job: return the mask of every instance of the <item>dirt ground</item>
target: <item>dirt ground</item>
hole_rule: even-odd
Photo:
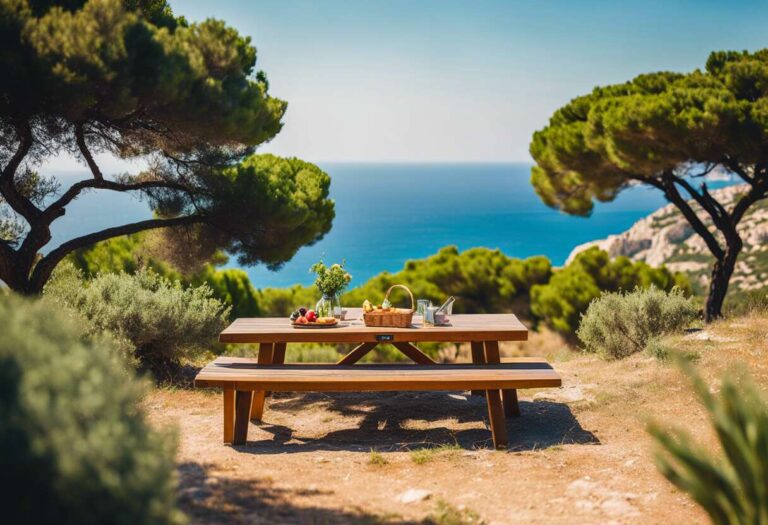
[[[264,424],[251,424],[247,446],[233,447],[222,445],[221,394],[213,391],[157,390],[146,401],[153,421],[159,426],[178,426],[179,439],[180,504],[194,523],[364,524],[387,523],[486,524],[663,523],[707,523],[706,517],[693,502],[658,474],[653,463],[653,445],[644,429],[650,418],[684,427],[716,451],[704,414],[676,366],[640,354],[620,362],[605,362],[589,356],[547,348],[546,353],[565,381],[562,389],[521,392],[521,417],[508,420],[510,451],[492,451],[484,399],[459,392],[415,393],[276,394],[268,400]],[[762,385],[767,385],[768,319],[755,318],[717,325],[704,331],[668,340],[669,347],[694,358],[703,374],[717,387],[717,377],[734,362],[745,362]]]

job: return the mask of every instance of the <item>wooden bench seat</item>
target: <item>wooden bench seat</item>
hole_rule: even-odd
[[[506,396],[520,388],[560,387],[562,379],[543,358],[515,358],[496,364],[444,364],[438,365],[386,364],[346,366],[317,364],[259,365],[255,359],[226,357],[219,357],[201,370],[194,381],[196,387],[215,387],[224,389],[224,442],[243,445],[247,438],[248,421],[251,414],[254,392],[275,391],[412,391],[485,390],[494,445],[499,449],[507,446],[506,426],[501,391],[505,392],[504,401],[516,403],[516,396]],[[515,407],[507,413],[516,412]]]

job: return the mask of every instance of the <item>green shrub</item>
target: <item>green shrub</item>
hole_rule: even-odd
[[[448,246],[439,250],[437,254],[423,259],[407,261],[403,269],[396,273],[382,272],[358,287],[347,292],[342,298],[342,306],[359,307],[366,298],[375,303],[380,303],[391,284],[406,284],[417,298],[429,299],[436,303],[441,303],[449,296],[456,296],[457,300],[454,306],[454,313],[496,313],[513,311],[524,318],[530,318],[528,294],[531,286],[547,282],[551,275],[551,263],[544,257],[533,257],[522,260],[508,257],[498,249],[474,248],[461,252],[454,246]],[[409,300],[402,291],[391,298],[396,305],[406,305]]]
[[[691,435],[679,429],[668,431],[656,423],[650,425],[648,430],[659,445],[656,458],[658,468],[669,481],[688,494],[705,510],[716,525],[748,525],[768,523],[768,403],[753,382],[742,374],[729,374],[724,377],[718,395],[710,393],[709,386],[686,365],[693,380],[695,390],[706,409],[723,453],[718,457],[713,456],[705,447],[695,444]]]
[[[638,288],[631,292],[605,293],[591,303],[582,318],[577,334],[587,351],[596,353],[606,358],[622,358],[645,349],[655,337],[682,329],[695,319],[698,313],[698,309],[691,299],[685,297],[680,289],[674,289],[670,292],[665,292],[654,287],[644,289]]]
[[[646,288],[653,286],[667,291],[676,287],[682,289],[687,295],[690,291],[690,285],[686,277],[679,273],[674,274],[664,267],[654,268],[643,262],[635,262],[624,256],[611,259],[608,253],[595,246],[578,254],[572,262],[556,272],[547,283],[533,286],[530,293],[531,310],[535,316],[553,329],[558,331],[569,337],[576,331],[582,315],[587,309],[591,302],[603,292],[631,291],[637,287]]]
[[[185,287],[178,281],[171,282],[151,270],[140,270],[136,273],[100,274],[90,280],[83,280],[78,273],[65,265],[63,269],[57,271],[45,290],[45,294],[54,300],[75,310],[90,322],[90,332],[109,332],[130,343],[139,362],[161,377],[170,375],[183,358],[190,359],[214,345],[218,334],[227,324],[228,308],[213,296],[207,286]]]
[[[84,340],[74,322],[45,301],[34,302],[0,294],[0,317],[4,320],[0,334],[0,471],[6,481],[0,494],[4,523],[153,524],[180,523],[183,517],[175,507],[174,442],[171,436],[153,431],[139,407],[146,385],[137,381],[108,341],[96,339]]]

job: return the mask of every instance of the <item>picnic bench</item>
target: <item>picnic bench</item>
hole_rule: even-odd
[[[259,343],[258,358],[220,357],[203,368],[195,378],[195,386],[221,388],[223,392],[224,418],[224,442],[239,445],[246,443],[249,420],[262,420],[266,396],[272,391],[423,391],[470,390],[476,395],[485,395],[494,447],[505,448],[508,444],[505,417],[520,416],[516,389],[559,387],[562,379],[543,358],[519,358],[500,360],[499,341],[527,341],[528,330],[513,314],[474,314],[452,315],[450,326],[438,327],[424,326],[418,323],[409,328],[366,327],[360,319],[361,311],[351,308],[344,326],[326,329],[295,329],[286,318],[238,318],[220,334],[220,341],[226,343]],[[287,343],[358,343],[355,347],[335,364],[284,364]],[[420,342],[471,343],[472,364],[438,364],[413,344]],[[391,344],[415,364],[354,364],[382,343]]]

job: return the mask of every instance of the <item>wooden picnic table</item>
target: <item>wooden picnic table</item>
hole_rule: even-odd
[[[236,320],[220,334],[219,340],[223,343],[259,343],[258,364],[284,364],[287,343],[357,343],[356,347],[337,361],[337,365],[351,365],[357,362],[381,343],[391,344],[415,363],[423,365],[438,364],[412,343],[422,342],[443,343],[471,343],[472,363],[477,364],[495,364],[500,362],[498,342],[503,341],[527,341],[529,331],[514,314],[452,314],[449,326],[426,326],[416,315],[410,328],[366,327],[362,319],[363,313],[361,308],[350,308],[342,326],[331,328],[294,328],[287,318],[241,318]],[[516,389],[508,389],[503,392],[505,413],[509,416],[519,415]],[[257,392],[252,407],[251,418],[260,420],[263,413],[265,392]],[[479,390],[472,393],[478,396]]]

